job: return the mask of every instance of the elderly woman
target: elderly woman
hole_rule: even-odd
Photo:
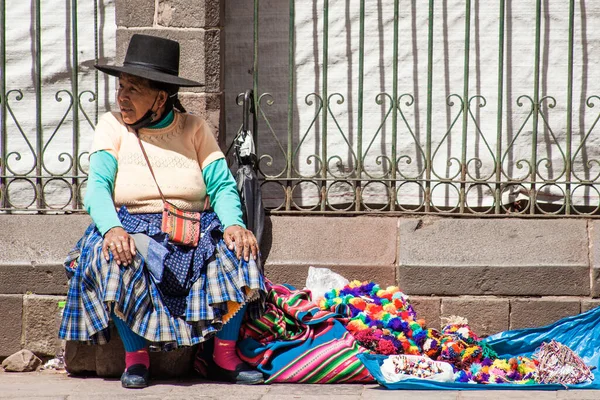
[[[258,251],[256,239],[244,226],[239,198],[234,180],[209,126],[202,118],[186,113],[177,96],[179,87],[202,86],[196,82],[179,77],[179,44],[174,41],[146,35],[134,35],[131,39],[123,66],[97,65],[96,69],[119,78],[117,101],[121,112],[103,114],[97,125],[91,153],[88,184],[84,204],[93,222],[67,258],[65,264],[70,280],[68,297],[59,334],[62,339],[105,343],[109,338],[109,319],[113,320],[125,348],[125,370],[120,380],[125,388],[138,388],[148,386],[149,345],[161,348],[194,345],[216,335],[209,378],[238,383],[252,384],[264,381],[262,374],[250,368],[237,357],[235,347],[244,314],[254,318],[259,316],[264,304],[265,288],[262,274],[255,261]],[[172,216],[163,212],[168,203],[184,211],[199,211],[199,222],[188,217],[180,218],[185,234],[196,234],[199,242],[182,244],[161,230],[163,219]]]

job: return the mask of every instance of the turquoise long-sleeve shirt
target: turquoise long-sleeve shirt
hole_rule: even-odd
[[[112,227],[122,227],[116,212],[113,200],[113,193],[118,166],[117,159],[107,151],[102,150],[94,153],[90,156],[90,163],[87,190],[84,200],[84,206],[103,236]],[[235,181],[224,159],[218,159],[207,165],[202,171],[203,177],[206,185],[207,195],[210,196],[211,205],[221,222],[224,228],[233,225],[238,225],[245,228],[242,217],[241,205]],[[154,128],[159,128],[169,121],[164,122]]]

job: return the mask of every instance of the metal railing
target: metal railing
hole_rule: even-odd
[[[433,102],[436,61],[443,64],[442,49],[435,47],[437,14],[446,12],[446,2],[432,0],[417,2],[393,0],[393,27],[386,33],[393,37],[391,60],[391,87],[371,98],[365,97],[365,35],[377,28],[365,22],[375,5],[364,0],[348,1],[345,9],[359,9],[357,18],[345,17],[358,27],[358,44],[351,54],[358,59],[357,87],[355,93],[331,91],[330,59],[332,50],[329,46],[332,2],[328,0],[313,1],[313,10],[317,10],[319,29],[315,66],[318,71],[313,78],[319,85],[314,92],[299,93],[297,57],[297,1],[289,0],[288,63],[287,106],[275,107],[284,98],[264,91],[272,77],[261,74],[263,52],[271,42],[261,40],[261,1],[254,0],[254,74],[253,87],[258,131],[256,137],[266,201],[272,213],[429,213],[480,216],[508,215],[525,216],[598,216],[600,194],[598,190],[600,161],[588,156],[600,115],[594,108],[600,97],[581,90],[581,109],[574,110],[574,85],[581,86],[582,77],[574,78],[574,50],[586,52],[598,31],[591,31],[588,38],[575,48],[575,0],[565,2],[562,10],[550,10],[542,0],[527,2],[532,8],[530,23],[536,33],[523,39],[530,44],[533,55],[529,61],[533,83],[526,92],[506,98],[507,75],[510,71],[506,63],[507,21],[515,17],[508,14],[506,0],[485,4],[487,13],[493,6],[496,22],[494,35],[497,45],[495,88],[486,87],[487,92],[473,90],[472,33],[477,22],[473,12],[483,3],[464,0],[462,18],[462,35],[462,85],[447,94],[444,107],[448,120],[443,134],[434,135],[432,118],[440,105]],[[416,7],[427,8],[427,54],[426,95],[399,91],[411,83],[402,80],[398,69],[415,67],[399,63],[400,24],[414,16]],[[553,11],[568,15],[565,43],[566,74],[549,74],[540,52],[548,50],[542,39],[550,35],[549,20]],[[550,79],[566,82],[565,100],[559,108],[555,95],[543,92],[541,82]],[[364,108],[369,101],[381,106],[381,120],[365,120]],[[340,106],[355,114],[354,127],[342,127]],[[420,109],[426,116],[424,124],[415,123],[411,116],[422,101],[426,105]],[[480,110],[487,106],[489,94],[495,98],[495,115],[481,115]],[[310,120],[298,131],[297,113],[312,113]],[[583,129],[576,130],[573,125],[574,115],[591,122]],[[481,124],[485,118],[495,126],[494,131],[482,131]],[[516,116],[507,129],[507,103]],[[567,121],[556,133],[551,118]],[[408,142],[415,148],[411,153],[403,152]],[[338,148],[333,150],[331,144],[335,136]],[[385,148],[377,153],[375,147],[385,144]],[[587,17],[580,11],[582,26]],[[516,148],[525,139],[529,144]],[[346,103],[351,94],[356,101]],[[381,138],[385,129],[389,140]],[[530,156],[520,154],[527,148]],[[479,149],[472,154],[476,142]],[[287,118],[287,133],[283,127]]]
[[[261,2],[254,0],[253,117],[266,203],[272,213],[427,213],[486,216],[503,215],[532,216],[597,216],[600,208],[600,160],[594,158],[592,144],[600,115],[594,108],[600,97],[581,88],[580,108],[575,109],[574,88],[580,88],[583,77],[574,75],[574,53],[586,52],[595,32],[576,46],[575,29],[582,30],[588,16],[575,10],[586,2],[564,1],[563,9],[554,11],[567,16],[565,48],[566,72],[551,78],[566,82],[562,104],[554,93],[545,93],[543,82],[549,79],[543,54],[548,20],[552,13],[545,0],[530,1],[532,36],[520,35],[530,44],[532,87],[513,97],[507,94],[507,54],[511,2],[502,1],[485,3],[462,0],[462,26],[453,23],[452,30],[462,29],[462,80],[459,87],[448,88],[443,104],[437,103],[435,80],[449,74],[436,72],[440,62],[447,70],[448,56],[437,44],[436,15],[446,12],[447,2],[431,0],[419,2],[388,0],[393,9],[391,23],[391,56],[377,55],[391,66],[380,68],[392,73],[390,87],[374,96],[367,96],[366,63],[367,33],[381,29],[368,23],[367,16],[373,5],[365,0],[347,1],[312,0],[318,11],[312,22],[319,27],[318,72],[310,78],[317,90],[300,93],[298,86],[296,0],[290,0],[286,5],[289,22],[287,26],[287,92],[283,112],[274,113],[279,97],[264,91],[266,77],[262,75]],[[41,212],[80,210],[86,179],[86,155],[81,142],[98,118],[98,74],[89,85],[82,86],[78,53],[78,9],[83,3],[71,0],[67,4],[68,85],[55,90],[51,100],[63,108],[52,127],[45,122],[44,84],[42,66],[42,0],[32,2],[32,91],[16,87],[7,71],[7,34],[11,20],[7,20],[6,0],[0,0],[0,119],[0,212],[28,211]],[[358,25],[358,45],[350,54],[357,58],[356,92],[333,91],[330,58],[330,7],[342,5],[359,15],[349,26]],[[409,85],[400,73],[405,68],[419,70],[401,59],[401,24],[415,16],[417,8],[426,8],[426,72],[416,74],[427,83],[424,90],[403,90]],[[484,5],[496,13],[493,37],[497,45],[495,88],[473,88],[472,81],[482,73],[473,73],[472,46],[481,46],[471,35],[480,31],[477,10]],[[93,0],[95,61],[99,59],[99,0]],[[433,119],[442,108],[447,120],[441,132]],[[364,110],[374,103],[380,110],[378,121]],[[495,111],[491,117],[480,112],[495,103]],[[575,129],[573,116],[589,120]],[[552,124],[557,115],[565,124],[557,129]],[[353,124],[343,124],[339,115],[349,115]],[[34,99],[32,108],[20,106],[27,98]],[[417,110],[425,115],[424,122],[415,119]],[[581,16],[581,24],[575,25],[575,14]],[[495,129],[484,128],[492,121]],[[525,138],[528,146],[517,145]],[[27,130],[25,122],[34,126]]]
[[[97,73],[88,73],[88,79],[82,84],[79,54],[83,52],[79,43],[80,35],[85,33],[85,40],[93,40],[93,61],[99,60],[100,40],[99,36],[101,11],[104,7],[102,0],[93,0],[85,3],[75,0],[57,3],[52,9],[44,9],[41,0],[36,0],[22,8],[7,4],[5,0],[0,0],[0,107],[1,128],[0,137],[0,212],[28,211],[43,212],[81,210],[82,206],[82,195],[87,177],[86,167],[88,153],[80,147],[82,135],[90,138],[98,117],[98,100],[99,82]],[[19,61],[13,53],[9,36],[24,28],[24,37],[30,39],[30,47],[25,54],[31,57],[31,65],[23,71],[19,70]],[[24,25],[23,20],[7,17],[7,13],[20,8],[31,12],[27,16],[30,26]],[[93,26],[78,26],[81,5],[89,18],[93,18]],[[65,35],[52,44],[43,40],[45,28],[51,37],[58,31]],[[52,45],[60,46],[67,59],[60,60]],[[42,63],[45,56],[57,63],[63,61],[64,65]],[[42,70],[42,64],[55,75],[48,78]],[[52,28],[46,28],[49,22],[59,25]],[[16,78],[19,73],[26,77],[26,81]],[[13,65],[7,64],[7,57],[13,61]],[[66,18],[62,24],[57,19],[61,17]],[[63,7],[64,15],[56,12]],[[57,85],[55,77],[61,75]]]

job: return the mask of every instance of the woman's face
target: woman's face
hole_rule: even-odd
[[[157,114],[158,119],[161,115],[165,96],[164,92],[151,88],[147,79],[138,77],[123,73],[119,78],[119,86],[117,96],[118,103],[122,117],[125,123],[129,124],[133,124],[145,115],[147,111],[151,109]]]

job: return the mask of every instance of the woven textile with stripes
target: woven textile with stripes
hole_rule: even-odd
[[[369,351],[359,346],[351,334],[344,328],[343,319],[338,319],[338,315],[328,311],[322,311],[311,300],[309,291],[291,289],[285,286],[267,283],[269,290],[266,312],[261,318],[247,321],[242,327],[241,334],[242,339],[238,345],[242,359],[268,376],[266,383],[286,382],[307,383],[361,383],[374,382],[373,378],[361,362],[356,358],[357,354]]]

